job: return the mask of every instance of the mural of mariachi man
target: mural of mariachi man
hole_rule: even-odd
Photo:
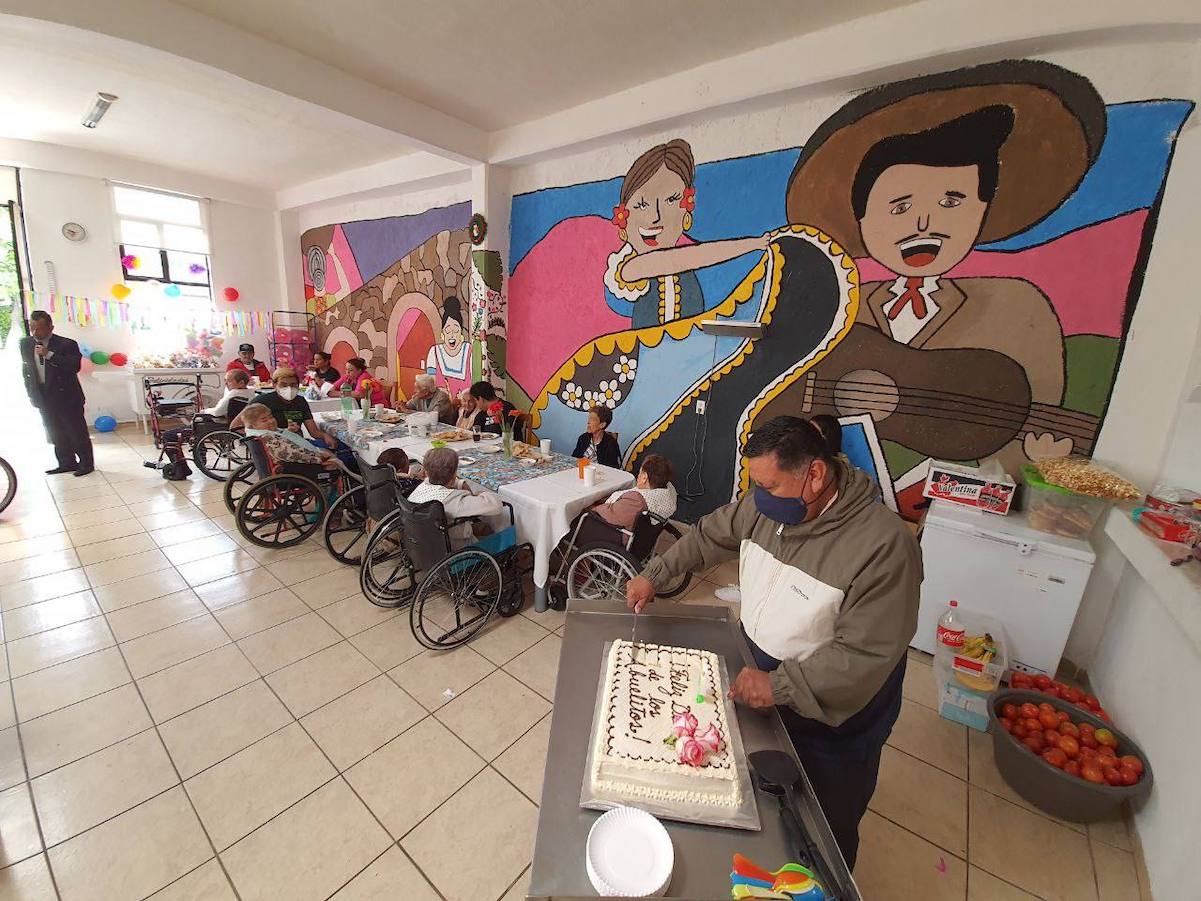
[[[964,461],[996,455],[1011,473],[1027,460],[1091,450],[1097,426],[1095,417],[1064,409],[1065,355],[1061,325],[1048,298],[1030,282],[1013,277],[959,278],[946,276],[977,244],[1000,240],[1026,230],[1056,209],[1074,191],[1099,154],[1105,131],[1105,107],[1085,78],[1045,62],[1013,60],[891,84],[856,97],[822,125],[801,151],[787,191],[789,221],[812,223],[830,234],[855,257],[868,256],[894,275],[887,280],[863,283],[856,323],[834,351],[773,399],[758,415],[771,416],[781,412],[871,414],[879,435],[923,455]],[[904,513],[920,502],[920,484],[898,498]]]
[[[445,386],[452,397],[472,383],[472,364],[470,346],[462,315],[462,306],[458,298],[452,295],[445,298],[442,304],[440,340],[433,345],[426,360],[427,371],[432,367],[440,384]]]

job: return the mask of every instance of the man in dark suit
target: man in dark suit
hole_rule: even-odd
[[[85,397],[78,378],[81,361],[80,348],[74,340],[53,334],[53,322],[50,314],[39,310],[30,314],[30,336],[21,339],[20,348],[25,386],[32,403],[41,413],[48,438],[54,445],[58,465],[46,473],[55,474],[73,471],[77,477],[94,471],[93,451],[84,414]]]

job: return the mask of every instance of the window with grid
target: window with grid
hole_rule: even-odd
[[[120,239],[119,252],[124,280],[132,292],[128,299],[133,327],[139,350],[148,354],[168,354],[186,347],[188,336],[211,327],[213,310],[210,279],[209,242],[206,226],[205,201],[192,197],[122,185],[113,185],[113,196]]]

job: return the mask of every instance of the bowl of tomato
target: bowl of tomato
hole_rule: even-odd
[[[1125,801],[1140,801],[1148,795],[1154,777],[1145,753],[1131,738],[1107,721],[1065,700],[1032,690],[1002,689],[990,699],[989,716],[997,766],[1003,778],[1019,795],[1044,812],[1067,821],[1086,823],[1104,819]]]

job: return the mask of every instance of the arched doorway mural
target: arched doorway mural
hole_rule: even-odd
[[[346,361],[360,355],[355,334],[348,329],[339,327],[332,330],[326,337],[323,349],[331,355],[331,365],[341,373],[345,372]]]
[[[390,353],[389,365],[397,387],[397,398],[407,397],[412,388],[413,377],[424,370],[424,361],[435,341],[439,322],[435,306],[428,296],[419,292],[408,292],[397,299],[390,313],[387,336]]]

